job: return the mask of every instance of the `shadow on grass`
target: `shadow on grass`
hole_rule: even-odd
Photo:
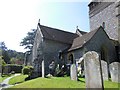
[[[80,79],[79,77],[78,80],[79,81],[83,83],[85,83],[85,81]]]

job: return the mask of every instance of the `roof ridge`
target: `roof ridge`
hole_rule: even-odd
[[[89,33],[84,31],[83,31],[79,29],[76,29],[80,32],[82,32]]]
[[[40,26],[46,27],[49,28],[56,30],[63,32],[73,34],[77,34],[75,33],[63,30],[56,28],[51,27],[43,25],[40,24]]]

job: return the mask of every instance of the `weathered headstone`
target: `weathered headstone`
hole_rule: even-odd
[[[42,75],[43,79],[45,76],[45,72],[44,67],[45,69],[44,64],[44,60],[42,60]]]
[[[120,84],[120,63],[118,62],[114,62],[109,65],[111,77],[112,82],[119,82]]]
[[[107,62],[102,60],[101,60],[102,72],[103,80],[108,80],[108,71]]]
[[[100,88],[102,90],[103,88],[103,80],[102,75],[101,66],[99,58],[99,56],[96,52],[92,51],[89,51],[91,52],[87,52],[83,57],[84,57],[84,63],[85,73],[86,87],[87,89],[92,88]]]
[[[70,74],[71,80],[76,80],[77,82],[77,68],[75,64],[72,64],[70,67]]]

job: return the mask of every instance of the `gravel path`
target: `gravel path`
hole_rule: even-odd
[[[7,88],[15,85],[9,85],[9,80],[14,77],[19,75],[21,74],[16,74],[13,76],[9,77],[6,79],[1,83],[0,84],[0,90],[3,88]]]

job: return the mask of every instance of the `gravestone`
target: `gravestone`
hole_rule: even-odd
[[[92,88],[100,88],[100,90],[103,90],[103,81],[101,68],[101,64],[99,59],[99,55],[95,52],[93,51],[89,51],[91,52],[86,52],[88,53],[84,54],[83,58],[84,56],[84,63],[85,73],[86,87],[87,89]]]
[[[45,70],[44,64],[44,60],[42,60],[42,76],[44,79],[45,75],[45,71],[44,68]]]
[[[111,77],[112,82],[119,82],[120,84],[120,63],[118,62],[114,62],[109,65]]]
[[[108,80],[108,71],[107,62],[103,60],[101,60],[102,72],[103,80]]]
[[[72,64],[70,67],[70,74],[71,80],[76,80],[77,82],[77,68],[75,64]]]

